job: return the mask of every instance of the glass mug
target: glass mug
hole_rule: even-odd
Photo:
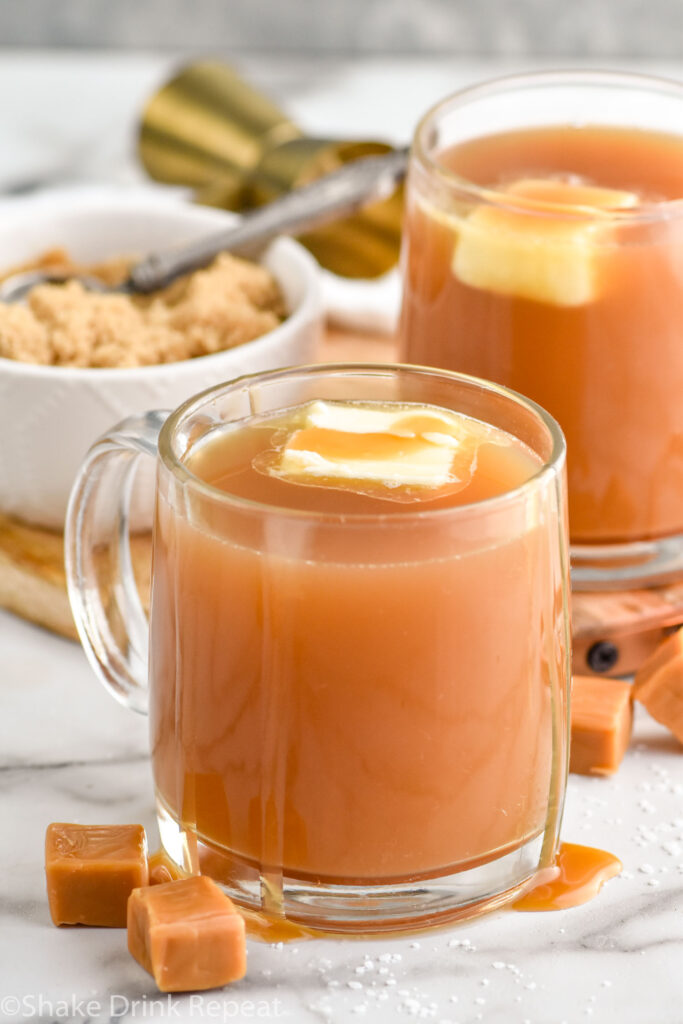
[[[403,256],[402,360],[438,366],[490,379],[529,396],[556,417],[567,439],[570,532],[573,582],[577,589],[609,589],[665,580],[683,573],[683,97],[682,85],[644,76],[593,72],[560,72],[514,76],[467,89],[441,102],[426,114],[416,130],[409,170]]]
[[[287,369],[243,378],[208,390],[169,414],[157,412],[126,420],[91,448],[72,493],[66,528],[67,573],[72,606],[82,643],[100,679],[121,702],[150,716],[151,754],[161,838],[167,855],[184,871],[209,873],[240,905],[330,931],[376,931],[407,928],[478,913],[511,900],[539,869],[554,863],[567,774],[568,602],[564,439],[555,422],[533,403],[496,385],[444,371],[400,366],[345,365]],[[508,431],[536,453],[540,469],[519,487],[469,505],[429,510],[356,515],[285,508],[219,490],[194,474],[187,461],[220,433],[315,399],[413,402],[456,410]],[[129,547],[129,500],[139,455],[156,458],[157,472],[148,663],[148,627],[133,580]]]

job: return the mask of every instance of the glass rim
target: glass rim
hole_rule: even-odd
[[[626,223],[651,223],[683,214],[683,197],[649,202],[631,208],[613,209],[590,212],[585,207],[579,211],[557,204],[550,208],[548,203],[526,198],[519,200],[496,188],[479,185],[454,171],[428,152],[424,136],[433,122],[451,109],[491,96],[508,89],[526,89],[563,85],[612,87],[632,90],[639,89],[653,93],[664,92],[679,98],[683,109],[683,83],[670,78],[642,73],[591,69],[556,69],[503,75],[464,87],[439,100],[422,115],[414,131],[410,157],[429,174],[439,179],[441,183],[471,199],[510,210],[539,216],[548,215],[574,220],[594,219],[603,223],[608,220]]]
[[[189,487],[200,495],[238,511],[327,524],[352,524],[424,522],[428,518],[464,517],[469,514],[486,512],[516,503],[526,492],[540,489],[550,478],[556,478],[564,466],[566,455],[566,442],[559,424],[548,412],[532,400],[508,388],[478,377],[431,367],[397,363],[321,363],[286,367],[247,374],[211,387],[191,397],[169,414],[161,429],[158,442],[158,456],[164,466],[182,486]],[[548,430],[552,450],[537,471],[520,485],[500,494],[473,502],[443,508],[388,512],[336,513],[325,511],[290,508],[235,495],[209,484],[191,471],[174,450],[173,440],[185,420],[214,397],[247,387],[252,383],[301,377],[309,378],[319,376],[390,376],[405,375],[444,378],[502,397],[532,414]]]

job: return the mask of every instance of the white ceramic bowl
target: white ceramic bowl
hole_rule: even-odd
[[[126,416],[152,409],[172,409],[202,389],[247,373],[311,361],[322,324],[320,277],[316,263],[297,242],[282,238],[271,244],[263,260],[281,285],[290,314],[281,325],[260,338],[224,352],[175,363],[131,369],[93,369],[38,366],[0,358],[0,512],[47,528],[62,529],[71,484],[87,449],[101,434]],[[182,245],[230,224],[233,215],[150,193],[100,189],[48,194],[2,202],[0,212],[0,268],[19,264],[54,246],[64,246],[77,261],[99,260],[116,254],[140,253]]]

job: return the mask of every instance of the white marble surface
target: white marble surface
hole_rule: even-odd
[[[366,1020],[380,1024],[414,1018],[454,1024],[577,1024],[681,1024],[683,1007],[683,750],[643,713],[638,716],[634,741],[619,775],[609,780],[571,778],[563,832],[565,839],[609,849],[622,859],[625,870],[591,904],[556,914],[499,913],[471,924],[410,939],[294,943],[281,948],[250,942],[248,978],[224,992],[194,997],[159,997],[151,980],[126,953],[124,932],[102,929],[55,929],[49,921],[43,876],[43,836],[49,820],[143,822],[154,833],[145,721],[118,707],[96,682],[79,648],[0,612],[0,874],[0,1020],[86,1021],[288,1019],[298,1024]],[[0,61],[0,95],[13,97],[0,113],[0,184],[56,173],[68,179],[138,181],[129,153],[133,112],[166,67],[168,59],[17,55]],[[311,129],[406,138],[420,109],[454,86],[501,70],[500,66],[444,62],[354,64],[258,62],[246,68],[261,85],[279,89],[292,110]],[[683,76],[683,67],[663,69]]]
[[[42,864],[44,831],[50,820],[143,822],[155,836],[144,720],[118,706],[96,681],[79,648],[0,612],[0,810],[4,824],[0,840],[0,1020],[32,1019],[34,1008],[40,1020],[84,1020],[84,1001],[93,1000],[102,1019],[209,1019],[211,1000],[217,1000],[219,1019],[250,1020],[250,1003],[266,1017],[286,1016],[296,1024],[366,1020],[379,1024],[413,1018],[460,1024],[554,1024],[596,1021],[602,1024],[680,1024],[683,987],[683,751],[662,729],[641,713],[632,747],[619,774],[611,780],[571,777],[563,833],[568,840],[610,849],[624,861],[624,874],[607,884],[594,902],[568,911],[545,914],[499,913],[477,922],[408,939],[298,942],[281,948],[250,942],[248,978],[229,989],[197,998],[165,997],[153,1008],[148,1002],[159,997],[149,976],[127,955],[124,931],[101,929],[55,929],[49,921]]]

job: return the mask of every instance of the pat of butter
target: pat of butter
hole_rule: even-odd
[[[465,423],[465,418],[425,406],[377,405],[315,401],[306,407],[303,422],[288,438],[281,452],[277,475],[297,482],[343,481],[372,482],[392,488],[399,487],[439,488],[459,481],[461,477],[455,470],[456,457],[467,447],[473,456],[473,448],[465,442],[472,437],[486,432],[485,425]],[[461,468],[469,470],[469,463]]]
[[[560,306],[581,306],[594,300],[599,293],[599,244],[609,240],[610,212],[636,206],[639,197],[630,192],[542,179],[524,179],[506,187],[505,192],[515,200],[515,209],[492,205],[480,205],[458,224],[458,238],[453,259],[453,271],[461,282],[475,288]]]

